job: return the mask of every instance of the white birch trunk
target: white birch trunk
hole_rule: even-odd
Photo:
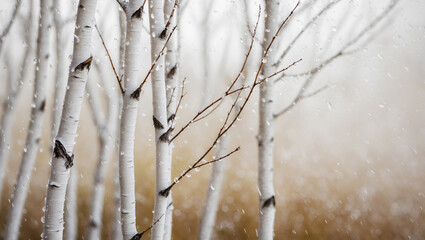
[[[78,185],[78,169],[75,165],[71,170],[67,188],[66,192],[65,211],[64,215],[65,219],[64,226],[64,240],[73,240],[77,239],[78,227],[78,211],[77,207],[78,205],[77,201],[78,197],[77,195]]]
[[[93,81],[88,83],[88,88],[87,88],[91,101],[92,111],[94,115],[98,129],[100,148],[98,162],[94,176],[93,190],[91,208],[90,219],[87,234],[87,239],[101,239],[102,218],[105,188],[105,180],[107,167],[107,163],[111,156],[113,148],[113,142],[115,141],[116,127],[117,127],[118,103],[117,95],[112,90],[111,81],[103,73],[102,69],[99,69],[99,76],[103,83],[105,93],[107,97],[108,109],[108,118],[103,117],[106,114],[101,114],[102,112],[99,102],[99,97],[93,85]]]
[[[203,213],[200,224],[198,235],[198,240],[210,240],[212,236],[215,224],[217,211],[219,203],[220,196],[222,183],[224,174],[225,161],[219,161],[213,164],[213,168],[209,184],[206,201],[205,201]],[[214,157],[217,159],[227,154],[228,139],[229,137],[227,133],[221,137],[217,147],[217,152]]]
[[[170,39],[167,46],[167,50],[165,58],[165,78],[166,90],[167,112],[167,117],[168,127],[174,128],[175,111],[177,106],[178,86],[179,69],[178,58],[178,31],[176,30],[173,35]],[[171,240],[172,236],[172,232],[173,212],[174,209],[173,204],[172,193],[170,192],[168,199],[167,208],[165,218],[164,240]],[[165,0],[164,5],[164,20],[168,21],[173,10],[174,5],[174,1],[170,0]],[[178,8],[176,8],[170,22],[170,26],[175,26],[177,21],[178,15]],[[171,174],[172,158],[173,144],[170,144],[169,149],[169,160],[170,172]]]
[[[55,146],[51,162],[51,169],[46,198],[43,234],[43,239],[62,239],[63,233],[64,201],[65,201],[66,191],[70,170],[73,164],[73,150],[77,133],[78,123],[85,90],[85,87],[92,58],[91,53],[91,46],[94,17],[96,6],[96,0],[80,0],[78,7],[74,41],[73,56],[70,68],[68,83],[58,135],[56,137]]]
[[[36,20],[33,18],[34,4],[31,0],[30,12],[27,23],[30,28],[25,34],[25,41],[27,45],[19,74],[19,75],[16,79],[10,76],[8,80],[7,93],[7,97],[4,102],[3,112],[1,117],[0,134],[0,206],[3,196],[4,180],[8,167],[11,139],[11,135],[13,128],[13,124],[15,103],[19,96],[23,83],[27,78],[29,73],[33,73],[33,66],[32,62],[35,42],[35,34],[36,25],[34,22],[38,23],[38,15]]]
[[[67,68],[69,65],[68,57],[68,53],[64,49],[67,39],[63,36],[68,35],[63,32],[64,23],[60,15],[60,8],[59,3],[61,1],[55,0],[53,8],[54,16],[54,22],[56,33],[55,37],[56,41],[56,57],[57,65],[56,63],[55,82],[54,99],[52,119],[52,140],[57,135],[59,128],[66,88],[67,76]],[[52,144],[54,145],[54,141]]]
[[[142,10],[140,1],[132,0],[126,7],[127,27],[125,57],[124,78],[125,84],[125,92],[123,95],[123,108],[122,106],[120,133],[119,163],[121,210],[121,220],[123,239],[128,240],[137,234],[135,208],[135,187],[134,164],[134,144],[138,107],[138,103],[141,92],[135,92],[139,85],[138,78],[139,71],[141,64],[140,54],[142,50],[141,34],[143,25],[142,20]]]
[[[162,240],[164,236],[165,217],[168,201],[169,191],[160,191],[167,188],[171,183],[170,177],[171,173],[171,165],[169,147],[170,128],[168,128],[167,119],[167,104],[165,78],[164,59],[162,56],[157,62],[157,65],[151,75],[152,83],[153,111],[153,117],[155,130],[156,150],[156,194],[153,221],[154,225],[152,229],[151,240]],[[163,1],[149,0],[150,19],[151,61],[155,61],[163,46],[166,38],[170,32],[165,29],[163,6]]]
[[[114,157],[115,164],[114,179],[114,202],[115,206],[114,211],[114,215],[112,231],[112,239],[120,240],[123,239],[122,231],[121,226],[121,219],[120,212],[121,208],[120,193],[119,165],[120,153],[118,147],[116,153]],[[122,76],[124,74],[125,60],[125,53],[126,31],[126,16],[123,11],[119,11],[120,32],[119,65],[119,76]],[[118,118],[116,129],[116,145],[119,146],[120,144],[119,138],[120,134],[120,127],[121,115],[119,115]],[[121,114],[122,110],[122,99],[120,96],[118,99],[118,106],[119,114]],[[124,82],[121,83],[124,85]]]
[[[259,132],[258,136],[259,166],[258,178],[259,196],[259,224],[258,239],[263,240],[268,240],[273,239],[274,235],[275,201],[275,197],[273,179],[273,163],[274,133],[273,102],[273,88],[274,80],[267,80],[260,85],[259,114]],[[279,25],[279,1],[275,0],[265,0],[265,7],[266,14],[265,23],[265,33],[263,45],[264,52],[270,43]],[[268,54],[262,73],[264,76],[268,76],[276,72],[276,67],[272,64],[275,63],[277,51],[271,49]]]
[[[37,155],[42,132],[43,118],[46,104],[45,87],[48,76],[49,60],[49,29],[52,23],[51,12],[52,4],[52,0],[40,0],[40,23],[38,32],[37,49],[37,58],[36,70],[34,85],[34,91],[32,103],[31,117],[30,124],[18,176],[13,195],[8,217],[8,221],[4,238],[13,240],[18,238],[20,225],[32,173],[33,168]]]

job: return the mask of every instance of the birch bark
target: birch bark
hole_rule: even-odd
[[[62,239],[63,235],[63,222],[64,204],[67,185],[71,168],[73,164],[73,150],[77,133],[78,123],[87,79],[92,59],[91,52],[91,44],[95,10],[96,8],[96,0],[80,0],[78,5],[77,18],[74,36],[73,58],[71,63],[66,94],[58,134],[55,141],[55,145],[51,162],[51,169],[46,198],[43,234],[43,239]]]
[[[260,85],[259,114],[259,131],[258,135],[259,167],[258,177],[259,197],[259,226],[258,239],[263,240],[268,240],[273,239],[274,235],[275,201],[275,196],[273,180],[273,147],[274,133],[273,102],[273,90],[274,80],[267,80]],[[265,33],[263,45],[263,52],[268,47],[279,25],[279,0],[265,0]],[[263,76],[268,76],[276,72],[276,68],[273,64],[276,59],[277,51],[269,50],[262,72]]]
[[[77,239],[78,227],[78,216],[77,218],[78,210],[77,197],[78,183],[78,169],[79,168],[75,167],[71,169],[66,191],[65,210],[64,215],[65,219],[64,224],[64,240],[73,240]]]
[[[121,226],[121,218],[120,213],[121,209],[120,192],[119,166],[120,152],[116,151],[114,158],[115,162],[114,181],[114,200],[115,206],[113,224],[112,233],[113,239],[119,240],[123,239],[122,231]],[[120,49],[119,70],[119,76],[123,76],[124,72],[125,62],[125,54],[126,32],[126,16],[123,11],[119,10],[120,34],[120,46],[119,51]],[[116,144],[118,147],[120,143],[119,135],[120,137],[120,127],[121,115],[119,115],[116,128],[116,137],[117,135]],[[123,103],[122,98],[118,98],[118,106],[119,114],[122,112],[122,107]],[[124,82],[121,83],[124,84]]]
[[[221,189],[224,173],[225,161],[218,161],[213,164],[213,168],[208,188],[207,197],[204,205],[203,216],[202,214],[198,235],[198,240],[210,240],[212,236],[216,219],[216,215],[219,203]],[[227,149],[228,145],[228,134],[226,134],[221,137],[217,147],[218,151],[217,151],[215,159],[222,157],[228,153]]]
[[[107,107],[108,105],[107,118],[102,112],[98,95],[96,90],[93,86],[94,82],[88,83],[88,87],[87,89],[90,97],[92,110],[98,129],[100,147],[98,163],[95,171],[93,189],[90,218],[88,230],[87,239],[101,239],[102,216],[104,201],[105,185],[106,169],[107,163],[111,156],[113,148],[113,143],[115,139],[115,128],[117,127],[118,113],[117,94],[113,90],[109,80],[103,73],[102,69],[98,69],[100,79],[102,79],[105,93],[107,97]]]
[[[167,118],[168,128],[174,128],[175,111],[177,106],[178,84],[179,71],[178,56],[178,31],[176,30],[173,37],[169,41],[167,45],[167,50],[165,58],[165,78],[166,90],[167,112]],[[165,217],[164,240],[171,240],[172,236],[172,232],[173,212],[174,209],[172,195],[171,191],[168,198],[167,208]],[[174,5],[175,1],[169,0],[165,0],[164,5],[164,19],[166,22],[169,21],[171,26],[175,26],[177,22],[178,17],[178,5]],[[171,174],[173,144],[171,143],[169,147],[169,162],[170,172]],[[174,6],[176,7],[174,10],[173,16],[171,16]]]
[[[153,221],[154,225],[152,229],[151,240],[162,240],[164,236],[165,217],[168,201],[169,192],[165,193],[160,191],[165,189],[170,185],[171,167],[169,144],[170,133],[172,129],[168,128],[167,119],[167,105],[164,62],[164,58],[159,58],[151,77],[152,81],[153,113],[153,118],[155,130],[156,150],[156,194]],[[165,39],[170,32],[165,28],[163,6],[163,1],[149,0],[150,18],[151,61],[154,62],[165,43]]]
[[[21,65],[21,69],[17,78],[16,79],[11,76],[8,78],[7,97],[4,102],[4,109],[1,117],[0,134],[0,205],[1,203],[4,184],[4,180],[8,167],[9,155],[10,151],[9,150],[11,142],[11,135],[13,128],[12,126],[14,117],[13,115],[16,102],[18,98],[24,82],[28,78],[28,74],[33,72],[33,67],[32,60],[34,57],[34,49],[36,36],[35,35],[36,24],[38,23],[38,15],[37,17],[37,21],[33,15],[34,7],[34,1],[31,1],[30,11],[27,22],[28,26],[31,26],[29,30],[25,32],[25,41],[27,45]]]
[[[43,118],[46,104],[45,87],[48,75],[49,61],[49,35],[52,22],[51,14],[52,2],[51,0],[40,0],[40,23],[38,31],[37,50],[37,60],[34,87],[34,91],[32,103],[31,117],[30,124],[18,176],[13,195],[8,217],[8,221],[4,238],[13,240],[18,238],[19,234],[19,229],[32,173],[33,168],[37,155],[42,132]]]
[[[142,14],[143,10],[140,1],[132,0],[125,7],[127,21],[127,25],[124,74],[125,92],[123,95],[123,105],[121,115],[119,161],[120,189],[122,234],[124,239],[130,239],[137,234],[135,208],[135,188],[134,165],[134,144],[136,124],[138,108],[138,101],[140,96],[140,92],[134,93],[138,86],[138,75],[141,64],[140,54],[142,49],[141,39],[142,26]]]

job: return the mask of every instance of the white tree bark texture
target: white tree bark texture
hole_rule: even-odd
[[[167,118],[168,128],[174,129],[176,106],[177,108],[177,97],[179,92],[178,87],[179,70],[178,57],[178,31],[176,30],[173,35],[170,39],[167,45],[167,50],[165,58],[165,78],[166,90],[167,112]],[[172,236],[173,211],[174,209],[172,197],[172,192],[170,192],[168,199],[167,208],[165,217],[164,240],[171,240]],[[164,5],[164,22],[170,21],[170,26],[175,26],[177,21],[178,15],[178,9],[177,5],[174,5],[175,1],[171,0],[165,0]],[[170,163],[169,165],[171,174],[172,158],[173,144],[171,143],[169,147],[169,159]],[[174,7],[176,7],[172,16],[171,16]]]
[[[198,240],[210,240],[213,234],[220,197],[222,183],[224,175],[225,161],[219,161],[214,163],[212,172],[208,188],[206,200],[204,206],[203,212],[198,232]],[[228,133],[221,137],[217,147],[217,152],[215,155],[217,159],[227,154],[229,139]]]
[[[153,121],[155,130],[156,152],[156,191],[154,212],[153,221],[154,225],[152,229],[151,240],[162,240],[164,236],[165,218],[168,202],[169,190],[164,191],[171,183],[171,163],[169,147],[172,127],[168,127],[167,112],[166,83],[165,85],[165,62],[163,57],[158,59],[157,64],[151,76],[152,82]],[[150,23],[151,59],[153,63],[160,52],[171,29],[165,28],[163,5],[163,1],[148,0],[149,8],[150,12],[149,17]]]
[[[112,233],[113,239],[122,240],[123,236],[121,226],[121,217],[120,213],[121,211],[120,190],[119,167],[119,163],[120,153],[118,147],[114,157],[114,202],[115,206],[114,211]],[[123,76],[124,72],[125,60],[125,54],[126,32],[126,14],[122,11],[119,10],[120,34],[119,60],[119,76]],[[119,114],[116,128],[116,145],[119,146],[120,144],[119,135],[120,137],[120,124],[121,116]],[[118,113],[121,114],[122,110],[123,100],[121,97],[118,100]],[[123,88],[125,88],[124,82],[122,82]]]
[[[32,101],[31,117],[27,136],[21,163],[9,211],[6,230],[4,235],[5,239],[17,239],[19,235],[19,231],[25,203],[30,183],[33,168],[39,148],[39,144],[41,137],[43,125],[43,119],[46,103],[45,87],[49,72],[49,61],[50,55],[49,50],[50,30],[52,23],[52,18],[51,14],[52,0],[40,0],[40,24],[38,29],[37,50],[36,60],[37,59],[35,75],[33,100]]]
[[[77,197],[78,183],[78,169],[75,165],[71,170],[67,188],[66,193],[65,207],[64,218],[65,218],[64,225],[64,240],[73,240],[77,239],[78,227],[78,205],[77,201],[78,195]]]
[[[118,122],[118,102],[119,102],[117,93],[112,88],[110,79],[105,75],[103,69],[98,69],[99,77],[102,81],[105,93],[107,97],[107,118],[104,118],[105,114],[101,114],[102,112],[100,104],[100,100],[94,85],[93,81],[88,83],[88,88],[87,88],[91,101],[92,110],[98,129],[100,150],[99,148],[99,156],[97,166],[95,171],[94,178],[90,218],[87,233],[87,239],[101,239],[102,217],[104,203],[105,183],[107,164],[113,152],[113,144],[116,138],[116,129]],[[102,68],[99,64],[97,67]]]
[[[274,80],[267,80],[260,85],[259,116],[258,151],[259,156],[258,171],[259,203],[259,224],[258,239],[263,240],[272,240],[274,236],[275,201],[275,196],[273,180],[273,173],[274,163],[273,165],[274,133],[273,102],[273,90]],[[263,52],[268,47],[279,25],[279,0],[265,0],[265,32],[263,46]],[[268,52],[262,72],[263,76],[268,76],[276,72],[276,67],[272,64],[275,62],[277,52],[272,49]]]
[[[139,85],[138,76],[141,64],[140,54],[142,51],[142,46],[141,35],[143,26],[142,19],[142,14],[143,10],[141,5],[142,1],[132,0],[125,7],[127,21],[124,75],[125,92],[123,95],[123,105],[121,115],[119,159],[119,168],[121,208],[121,222],[123,239],[130,239],[137,234],[136,224],[135,203],[135,187],[134,164],[134,147],[135,133],[139,99],[141,92],[137,90]]]
[[[58,134],[55,139],[55,144],[52,156],[50,177],[47,188],[43,232],[42,239],[63,239],[64,218],[64,205],[68,181],[74,157],[73,153],[81,109],[85,91],[85,87],[92,59],[91,53],[92,39],[92,34],[97,0],[80,0],[78,5],[76,25],[74,35],[73,58],[71,63],[66,94]]]
[[[14,78],[12,72],[9,73],[7,91],[7,97],[4,102],[3,112],[0,121],[0,206],[3,196],[4,179],[8,168],[9,157],[11,142],[11,135],[13,128],[14,112],[15,104],[20,94],[24,82],[30,73],[32,74],[33,68],[32,60],[34,55],[36,33],[35,29],[37,29],[36,25],[38,22],[33,15],[34,7],[35,4],[32,0],[30,8],[30,13],[28,17],[27,22],[30,27],[29,31],[25,32],[25,41],[27,44],[18,77]],[[12,71],[10,66],[8,69]]]

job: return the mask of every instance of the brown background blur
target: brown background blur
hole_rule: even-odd
[[[425,2],[418,1],[402,1],[384,25],[383,32],[361,51],[338,60],[320,73],[311,91],[329,83],[328,89],[313,97],[302,102],[291,111],[276,121],[275,158],[276,223],[275,230],[276,239],[425,239],[425,233],[425,60],[425,19],[422,15],[425,9]],[[216,225],[215,239],[256,239],[258,194],[257,189],[257,157],[256,142],[258,110],[258,95],[257,90],[241,119],[231,131],[231,147],[241,146],[241,151],[226,160],[226,172]],[[146,86],[139,110],[135,154],[137,221],[139,232],[151,224],[154,199],[154,150],[150,86]],[[195,239],[207,189],[211,165],[181,181],[173,190],[174,205],[173,239]],[[182,21],[182,77],[188,77],[186,97],[177,124],[177,130],[197,112],[200,96],[202,74],[198,72],[201,52],[197,32],[202,28],[196,25],[199,3],[193,0]],[[98,153],[97,135],[89,108],[86,102],[83,107],[75,152],[75,165],[79,172],[78,205],[79,235],[83,237],[88,222],[93,175]],[[42,231],[41,217],[49,171],[51,113],[47,113],[45,123],[44,135],[32,179],[19,239],[39,239]],[[209,48],[212,63],[210,73],[213,89],[209,94],[216,98],[237,73],[243,59],[239,36],[224,29],[212,27],[217,33]],[[228,100],[217,112],[182,134],[174,144],[173,178],[177,176],[209,146],[229,105]],[[32,85],[26,84],[19,100],[15,118],[14,131],[4,197],[1,203],[0,232],[4,230],[12,187],[14,183],[22,154],[29,117]],[[323,30],[328,34],[339,11],[335,10],[332,16],[323,21],[320,31],[307,34],[287,62],[303,57],[303,62],[290,70],[294,73],[309,69],[331,54],[339,46],[330,47],[329,53],[312,50],[326,43],[321,34]],[[113,209],[113,169],[115,165],[110,162],[108,171],[103,233],[103,239],[110,239]],[[302,80],[289,79],[276,85],[276,111],[285,107],[295,95]],[[356,14],[370,16],[359,19],[357,30],[382,11],[385,1],[379,1],[381,8],[369,3],[367,10]],[[230,3],[217,4],[214,17],[224,16],[219,25],[232,18]],[[253,77],[260,50],[257,44],[248,73],[248,81]],[[240,46],[223,57],[224,43],[230,39],[229,46]],[[99,58],[105,60],[99,41],[94,39]],[[282,36],[294,36],[297,28],[296,24]],[[5,99],[5,81],[1,81],[0,98]],[[337,46],[351,37],[337,37]],[[227,22],[229,30],[237,24],[233,22]],[[46,109],[52,109],[52,100],[49,100]],[[310,38],[318,37],[318,41],[314,45]],[[145,65],[141,74],[145,74],[149,64]],[[48,92],[54,91],[51,80]],[[1,75],[8,70],[2,65]],[[107,14],[99,10],[100,18]],[[100,9],[108,9],[103,2]],[[104,34],[113,38],[113,32]],[[148,50],[143,57],[148,59]],[[93,74],[91,80],[97,81]]]

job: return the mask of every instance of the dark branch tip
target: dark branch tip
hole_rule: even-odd
[[[137,88],[130,96],[132,97],[130,98],[136,99],[138,102],[141,94],[141,88]]]
[[[44,99],[41,104],[39,108],[40,111],[43,112],[44,112],[46,104],[46,100]]]
[[[262,206],[262,208],[265,208],[271,206],[275,207],[275,197],[274,195],[272,196],[265,201]]]
[[[171,186],[167,187],[167,188],[160,191],[159,192],[158,194],[163,197],[168,197],[169,194],[171,189]]]
[[[137,240],[141,239],[141,238],[143,235],[143,233],[138,233],[134,235],[130,240]]]
[[[154,116],[153,117],[153,122],[155,129],[164,129],[164,127],[162,123]]]
[[[165,39],[167,34],[167,28],[163,28],[165,29],[160,33],[159,38],[161,39]]]
[[[142,15],[142,10],[143,10],[141,6],[140,8],[133,13],[131,17],[131,19],[135,18],[137,19],[141,19]]]
[[[90,57],[75,67],[75,71],[80,70],[78,71],[82,71],[87,68],[89,71],[93,57],[91,55]]]

